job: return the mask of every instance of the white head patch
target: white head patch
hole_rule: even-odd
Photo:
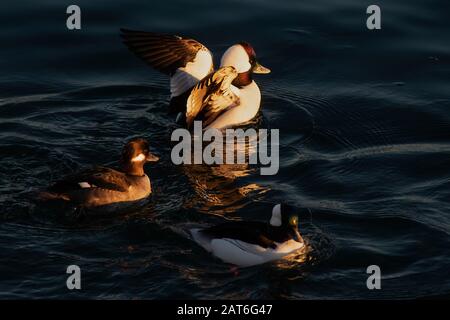
[[[282,222],[281,211],[281,204],[276,204],[278,205],[275,205],[272,211],[272,216],[270,220],[270,225],[273,226],[277,227],[281,226]]]
[[[221,66],[232,66],[236,69],[238,73],[246,72],[250,70],[251,66],[249,61],[249,57],[246,51],[240,44],[236,44],[227,49],[223,55],[221,59]]]
[[[131,159],[131,162],[140,162],[146,159],[146,156],[144,154],[140,153],[139,155]]]

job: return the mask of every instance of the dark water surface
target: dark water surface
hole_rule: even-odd
[[[75,1],[82,9],[82,31],[68,31],[65,24],[67,1],[1,1],[0,12],[0,298],[216,298],[237,299],[280,298],[303,299],[330,298],[408,298],[450,295],[450,30],[448,1],[376,1],[382,10],[382,30],[370,31],[365,26],[368,1],[353,0],[337,1],[166,1],[158,4],[148,1]],[[280,129],[280,172],[274,176],[262,176],[253,168],[239,167],[174,166],[170,159],[170,135],[175,127],[166,113],[169,91],[166,77],[148,68],[123,47],[118,32],[120,26],[192,36],[207,45],[219,57],[226,47],[243,39],[253,44],[260,61],[272,69],[272,74],[256,78],[261,89],[264,126]],[[30,202],[30,194],[59,177],[94,163],[114,164],[126,139],[138,135],[146,136],[162,161],[146,168],[156,192],[142,209],[113,217],[73,219],[68,212],[61,214],[57,210]],[[267,219],[271,204],[281,200],[312,211],[301,216],[300,229],[310,245],[306,255],[234,272],[187,239],[182,230],[192,224],[208,225],[230,219]],[[72,263],[82,267],[82,291],[69,291],[66,287],[66,267]],[[382,270],[382,290],[368,290],[366,268],[375,263]]]

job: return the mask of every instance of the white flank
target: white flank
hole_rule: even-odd
[[[271,261],[280,259],[293,252],[302,248],[305,244],[292,240],[290,240],[276,245],[278,246],[274,249],[270,248],[264,248],[258,245],[247,243],[239,240],[223,238],[224,239],[212,239],[210,246],[212,254],[225,262],[243,267],[247,267],[264,263]]]
[[[243,267],[247,267],[265,263],[271,261],[280,259],[289,254],[304,247],[304,243],[299,242],[292,240],[287,241],[283,243],[276,243],[277,247],[275,249],[269,248],[264,248],[258,245],[244,242],[240,240],[225,238],[211,239],[201,234],[200,229],[191,229],[190,232],[194,241],[207,251],[212,253],[215,256],[225,262]]]
[[[246,244],[238,240],[230,239],[213,239],[211,242],[212,253],[217,257],[223,261],[232,264],[244,267],[265,263],[265,259],[257,253],[255,253],[245,250],[250,249],[248,244]],[[254,249],[253,251],[258,251],[257,247],[265,250],[261,247],[253,245]]]

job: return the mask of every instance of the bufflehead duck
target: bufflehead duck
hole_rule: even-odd
[[[290,206],[278,204],[273,207],[271,218],[268,223],[247,221],[228,222],[215,226],[204,229],[191,229],[190,232],[194,240],[206,250],[223,261],[232,264],[243,267],[247,267],[260,264],[279,259],[291,253],[304,247],[304,242],[298,230],[298,217]]]
[[[271,71],[257,62],[255,52],[251,45],[245,42],[238,43],[227,49],[221,59],[221,67],[215,71],[211,52],[203,45],[195,40],[174,35],[161,34],[149,32],[121,29],[123,40],[130,50],[152,67],[170,76],[170,89],[171,93],[170,110],[178,113],[177,119],[183,119],[189,129],[194,120],[203,120],[203,129],[214,128],[220,129],[241,124],[249,121],[255,117],[259,110],[261,98],[260,90],[252,77],[253,73],[267,74]]]
[[[120,166],[120,170],[115,170],[110,168],[98,166],[92,168],[66,177],[56,183],[40,194],[40,199],[45,200],[64,200],[85,208],[97,207],[111,204],[136,201],[148,197],[152,191],[149,177],[145,174],[143,168],[145,163],[151,161],[159,161],[158,157],[150,153],[148,142],[144,139],[140,138],[136,138],[129,141],[124,147],[121,155]]]

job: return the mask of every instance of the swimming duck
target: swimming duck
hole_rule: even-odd
[[[190,232],[194,241],[196,242],[206,250],[223,261],[232,264],[243,267],[247,267],[260,264],[279,259],[291,253],[304,247],[304,242],[298,230],[298,217],[290,206],[278,204],[273,207],[271,218],[268,223],[249,221],[244,221],[228,222],[207,228],[203,229],[191,229]]]
[[[117,203],[136,201],[148,197],[152,191],[149,177],[145,174],[143,168],[145,163],[151,161],[159,161],[158,157],[150,153],[148,142],[144,139],[140,138],[136,138],[129,141],[124,147],[121,155],[120,166],[120,170],[99,166],[77,173],[68,176],[57,182],[40,194],[40,199],[45,200],[64,200],[85,208],[92,208]]]
[[[128,48],[141,59],[154,68],[170,76],[170,88],[171,94],[170,111],[178,113],[177,120],[182,119],[189,129],[192,125],[194,120],[202,120],[204,129],[215,128],[220,129],[241,124],[249,121],[256,116],[259,110],[261,98],[260,90],[252,77],[253,73],[267,74],[271,71],[257,62],[255,52],[251,45],[245,42],[241,42],[230,47],[226,50],[221,59],[220,68],[214,72],[213,58],[211,52],[204,45],[193,39],[172,35],[149,32],[121,29],[121,35]]]

